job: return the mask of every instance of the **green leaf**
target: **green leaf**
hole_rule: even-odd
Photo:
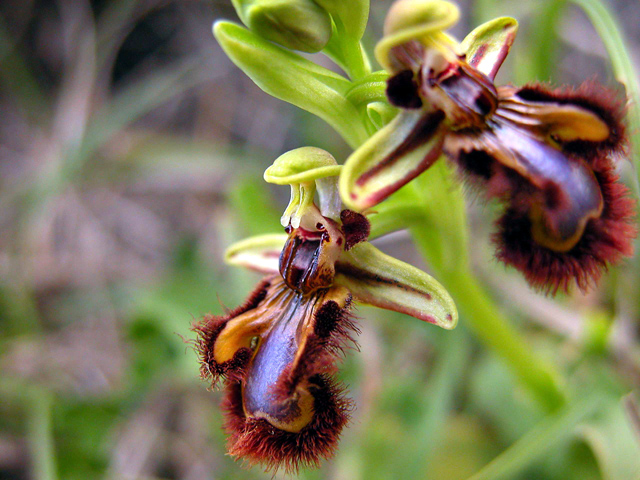
[[[471,478],[470,480],[488,480],[511,479],[528,467],[547,452],[572,439],[575,434],[577,425],[594,412],[602,405],[602,397],[592,395],[573,404],[546,418],[524,436]]]
[[[366,130],[360,121],[357,109],[344,97],[351,84],[347,79],[313,63],[292,52],[286,50],[263,39],[241,26],[228,22],[217,22],[214,26],[214,35],[232,61],[241,69],[265,92],[277,98],[297,106],[319,117],[331,125],[354,148],[363,143],[367,136]]]
[[[54,402],[54,398],[52,394],[43,391],[33,396],[29,410],[28,439],[33,467],[32,474],[34,478],[41,480],[53,480],[57,479],[56,466],[55,449],[53,431],[52,410]]]
[[[596,417],[581,428],[580,432],[592,449],[598,462],[604,480],[623,480],[640,478],[640,441],[631,428],[631,419],[626,416],[620,399],[612,399],[605,407],[601,409]]]

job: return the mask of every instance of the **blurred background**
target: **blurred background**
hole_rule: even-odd
[[[0,479],[272,479],[259,468],[244,469],[225,454],[218,393],[199,380],[196,355],[185,341],[194,337],[188,327],[205,313],[218,313],[241,302],[259,277],[222,264],[222,252],[232,242],[250,234],[282,231],[278,221],[290,192],[264,184],[261,172],[286,150],[306,145],[325,148],[342,163],[350,149],[324,122],[263,93],[225,57],[210,32],[215,18],[237,19],[229,0],[2,0],[0,8]],[[310,479],[421,478],[451,480],[467,478],[539,423],[543,414],[500,360],[478,343],[463,324],[451,334],[401,315],[359,307],[360,352],[349,352],[340,373],[357,405],[335,459],[300,475]],[[612,407],[571,435],[553,435],[554,447],[510,479],[633,479],[627,474],[637,465],[640,418],[632,392],[640,386],[639,320],[640,272],[633,261],[615,270],[595,292],[552,300],[531,292],[519,276],[494,262],[489,241],[494,211],[468,195],[476,271],[534,350],[555,364],[575,390],[601,388],[613,397]],[[522,23],[518,39],[497,83],[539,81],[576,84],[593,77],[618,90],[605,48],[582,10],[559,1],[520,0],[457,2],[464,16],[453,32],[460,38],[478,23],[500,15],[512,15]],[[619,22],[630,55],[640,66],[640,6],[636,0],[605,1]],[[426,269],[406,233],[399,232],[378,240],[378,247]],[[376,42],[390,1],[374,1],[364,45],[370,50]],[[313,54],[312,60],[334,69],[326,58]],[[623,167],[628,179],[634,175],[628,162]]]

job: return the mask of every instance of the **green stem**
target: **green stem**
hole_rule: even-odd
[[[357,81],[365,77],[371,73],[371,69],[370,62],[366,53],[359,41],[350,37],[343,33],[338,33],[334,32],[332,39],[322,51],[329,57],[341,68],[342,68],[352,81]]]
[[[36,480],[53,480],[57,479],[53,436],[52,415],[52,407],[53,401],[52,394],[39,390],[32,395],[31,415],[29,419],[28,435],[33,465],[33,478]]]
[[[438,269],[437,262],[428,262],[437,270],[436,275],[453,297],[467,324],[476,337],[490,349],[503,358],[522,383],[526,385],[539,404],[547,411],[554,411],[565,403],[565,398],[557,379],[557,375],[552,367],[533,354],[531,348],[500,312],[487,293],[479,284],[468,264],[463,259],[456,270]],[[418,247],[429,261],[433,232],[423,228],[411,228],[413,237]]]
[[[414,223],[411,232],[418,248],[438,279],[452,295],[468,327],[481,342],[501,357],[541,406],[547,411],[554,411],[565,403],[564,395],[560,387],[557,374],[551,366],[532,353],[531,347],[500,311],[487,292],[479,283],[471,268],[469,258],[468,224],[462,190],[445,162],[441,160],[426,173],[414,180],[404,192],[404,201],[414,205],[421,205],[422,220]]]
[[[527,386],[539,404],[547,411],[554,411],[565,403],[566,399],[560,387],[557,373],[552,365],[542,360],[533,353],[532,348],[499,310],[487,293],[480,285],[475,277],[470,271],[462,269],[453,277],[445,280],[449,287],[449,291],[457,301],[469,327],[482,342],[504,359],[523,384]]]

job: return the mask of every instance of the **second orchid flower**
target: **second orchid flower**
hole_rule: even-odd
[[[632,254],[634,204],[615,172],[615,161],[625,153],[624,104],[613,93],[592,81],[577,88],[552,89],[539,84],[522,87],[495,87],[494,78],[515,39],[518,23],[512,18],[502,17],[479,26],[459,43],[443,31],[458,20],[458,9],[445,1],[399,0],[390,10],[385,23],[385,36],[376,47],[376,57],[391,75],[387,83],[387,97],[400,111],[396,118],[362,146],[347,161],[339,184],[345,204],[357,210],[364,210],[380,202],[426,170],[445,152],[471,183],[482,186],[488,197],[502,200],[507,206],[497,224],[498,231],[494,236],[498,258],[521,271],[532,286],[551,293],[568,289],[574,280],[583,291],[594,283],[608,265]]]

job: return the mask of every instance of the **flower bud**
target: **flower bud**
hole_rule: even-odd
[[[331,17],[326,11],[311,0],[233,0],[234,7],[243,23],[256,33],[267,39],[290,49],[313,53],[322,50],[330,40],[332,32]]]

